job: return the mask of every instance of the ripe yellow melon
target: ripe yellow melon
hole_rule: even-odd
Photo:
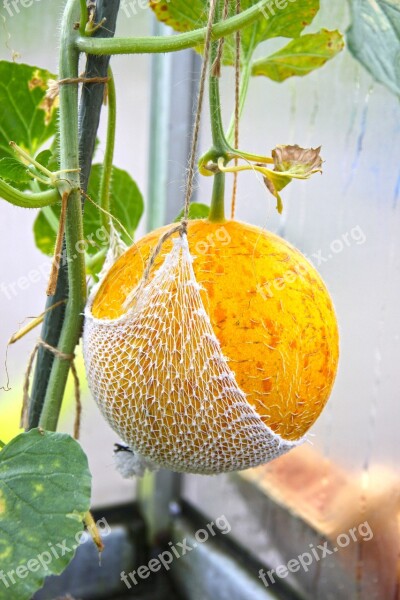
[[[299,440],[318,418],[330,395],[338,366],[338,329],[334,309],[328,292],[319,274],[300,252],[281,238],[257,227],[236,221],[214,223],[204,220],[189,221],[188,238],[190,251],[195,260],[193,266],[198,283],[202,286],[202,299],[224,354],[239,386],[265,423],[276,433],[289,440]],[[147,259],[163,233],[170,229],[170,225],[148,234],[131,247],[112,267],[95,296],[92,307],[92,315],[96,318],[113,320],[124,314],[123,304],[129,291],[140,281]],[[154,264],[150,277],[160,265],[172,246],[171,238],[164,245]],[[118,354],[118,346],[112,350]]]

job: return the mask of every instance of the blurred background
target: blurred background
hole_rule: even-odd
[[[266,467],[235,476],[200,477],[186,475],[181,483],[184,498],[212,518],[224,512],[232,525],[232,534],[262,561],[273,565],[291,558],[322,535],[329,539],[368,520],[375,540],[354,542],[343,552],[305,573],[300,587],[312,598],[399,598],[398,563],[400,552],[399,516],[400,324],[398,301],[400,294],[400,214],[399,203],[400,109],[398,98],[372,79],[347,51],[304,79],[294,78],[280,85],[263,78],[253,78],[241,126],[241,147],[263,155],[279,144],[298,144],[304,147],[322,146],[324,173],[307,182],[294,182],[283,194],[285,213],[279,217],[261,179],[249,172],[240,176],[236,218],[262,226],[286,238],[308,256],[324,278],[336,305],[341,335],[341,362],[331,400],[312,431],[312,447],[299,449]],[[34,332],[8,349],[8,376],[5,367],[7,340],[28,318],[42,313],[50,261],[36,249],[31,231],[36,211],[23,210],[1,202],[0,207],[0,386],[10,385],[11,391],[0,391],[0,438],[8,442],[18,431],[23,374],[38,333]],[[150,131],[151,59],[145,56],[113,57],[112,64],[117,87],[118,116],[115,164],[131,173],[146,198],[148,186],[148,162]],[[58,23],[64,1],[40,0],[11,17],[0,7],[0,59],[15,59],[57,72]],[[136,483],[123,480],[114,469],[112,451],[116,436],[102,419],[84,381],[81,363],[84,409],[81,438],[93,473],[93,506],[102,507],[134,500]],[[346,0],[321,0],[322,9],[310,31],[323,27],[345,31],[350,20]],[[147,35],[154,27],[151,11],[137,8],[136,14],[120,13],[117,35]],[[234,72],[225,68],[221,84],[224,115],[228,124],[233,105]],[[166,184],[173,189],[184,189],[184,168],[170,163]],[[198,74],[195,68],[192,74],[175,72],[172,94],[177,97]],[[73,417],[73,390],[70,386],[61,428],[71,432]],[[197,200],[209,204],[210,181],[198,179]],[[102,116],[97,162],[104,152],[106,109]],[[211,137],[204,117],[200,150],[207,150]],[[29,285],[19,284],[20,277],[29,277]],[[137,235],[146,231],[146,216]],[[172,117],[179,123],[180,116],[171,109]],[[280,40],[268,41],[271,50]]]

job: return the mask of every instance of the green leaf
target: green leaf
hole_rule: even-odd
[[[53,256],[56,239],[61,209],[59,202],[58,204],[41,209],[38,214],[34,222],[33,229],[35,243],[38,249],[45,254],[49,256]]]
[[[5,445],[5,443],[0,440],[0,449],[4,447]]]
[[[55,159],[52,150],[48,149],[41,151],[35,158],[36,161],[40,164],[46,168],[50,170],[52,169],[52,165],[51,164]]]
[[[54,135],[56,130],[57,112],[54,104],[45,99],[48,79],[56,79],[55,75],[47,71],[34,66],[12,62],[0,61],[0,158],[7,156],[15,156],[9,145],[9,141],[14,141],[28,152],[31,156],[35,155],[44,142]]]
[[[15,438],[0,451],[0,557],[1,573],[5,576],[0,579],[0,600],[29,600],[34,592],[42,586],[45,578],[51,574],[60,574],[73,558],[83,527],[82,521],[90,506],[91,479],[86,456],[78,443],[66,434],[39,431],[34,429]]]
[[[266,76],[275,81],[281,82],[290,77],[295,76],[304,76],[324,65],[329,60],[338,54],[344,48],[344,43],[343,38],[339,31],[329,31],[324,29],[319,32],[302,36],[292,41],[279,51],[265,58],[260,59],[254,62],[252,69],[252,75],[261,75]]]
[[[129,173],[114,166],[111,185],[110,204],[110,212],[123,226],[127,231],[129,236],[122,230],[118,222],[114,220],[114,225],[125,243],[130,245],[135,231],[140,221],[144,208],[143,197],[137,185]],[[88,253],[92,255],[97,253],[105,245],[104,234],[101,211],[89,201],[86,200],[84,218],[84,229],[86,240],[92,239],[92,243],[88,243]],[[88,194],[92,200],[97,201],[100,187],[100,182],[102,169],[102,165],[98,164],[92,167],[88,189]]]
[[[123,226],[127,230],[129,237],[121,228],[118,222],[114,220],[114,225],[125,243],[131,244],[131,240],[138,225],[144,209],[143,199],[136,183],[126,171],[113,167],[113,173],[110,198],[110,212]],[[92,275],[100,271],[108,244],[109,239],[102,223],[102,213],[91,201],[85,200],[84,218],[85,250],[87,255],[92,257],[103,251],[102,260],[96,261],[96,268],[89,271]],[[41,209],[34,223],[34,236],[37,247],[45,254],[51,256],[54,251],[60,213],[60,204]],[[89,181],[88,192],[89,197],[96,203],[98,199],[102,168],[102,164],[93,165]]]
[[[350,51],[353,55],[370,73],[377,81],[383,84],[396,95],[400,95],[400,71],[399,66],[400,44],[400,5],[399,0],[374,0],[374,2],[362,2],[358,0],[350,0],[352,23],[347,32],[347,44]]]
[[[189,219],[193,220],[196,219],[201,219],[209,217],[210,206],[200,203],[194,202],[190,204],[189,211]],[[182,219],[184,215],[184,211],[182,210],[177,217],[174,222],[178,222]]]
[[[15,158],[9,157],[5,157],[0,160],[0,178],[6,181],[21,184],[26,184],[32,181],[31,177],[27,174],[27,166]]]
[[[311,23],[319,10],[319,0],[276,0],[266,5],[264,9],[260,11],[260,17],[251,25],[243,29],[241,37],[242,52],[247,61],[258,44],[266,40],[277,37],[295,38],[299,36],[305,27]],[[170,26],[175,30],[183,32],[203,27],[207,24],[208,12],[208,0],[193,0],[189,2],[185,0],[150,0],[150,5],[159,20]],[[224,52],[224,63],[230,65],[234,64],[235,46],[234,36],[228,36],[225,41]],[[258,0],[242,0],[241,7],[241,12],[257,4]],[[229,16],[234,16],[235,3],[230,2]],[[202,46],[197,50],[202,51]]]

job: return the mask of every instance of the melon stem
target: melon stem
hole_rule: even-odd
[[[209,99],[211,127],[213,145],[211,152],[218,158],[228,159],[228,154],[231,149],[226,139],[222,119],[220,93],[219,78],[218,74],[214,74],[213,70],[218,51],[219,41],[214,39],[211,44],[210,55],[209,88]],[[214,176],[213,188],[209,220],[213,222],[220,222],[225,220],[224,202],[225,184],[225,174],[221,172],[217,172]],[[216,19],[218,19],[218,11],[216,11]]]
[[[214,176],[212,196],[209,218],[209,221],[214,222],[221,222],[225,221],[225,173],[219,172]]]

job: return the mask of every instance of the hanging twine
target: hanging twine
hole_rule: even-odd
[[[178,232],[182,236],[187,234],[187,229],[189,217],[190,202],[193,192],[195,172],[196,155],[200,132],[201,117],[204,100],[207,71],[210,56],[212,29],[215,15],[217,0],[210,0],[210,8],[204,46],[204,51],[197,102],[190,153],[189,160],[186,183],[186,189],[184,203],[183,217],[179,225],[166,232],[160,239],[157,245],[150,255],[139,286],[143,286],[147,282],[152,268],[158,255],[160,254],[163,244],[173,235]],[[130,301],[130,296],[129,295],[124,305],[129,307]]]
[[[201,118],[207,73],[210,54],[212,30],[215,14],[217,0],[210,0],[210,7],[206,35],[205,39],[204,54],[201,73],[198,97],[193,133],[186,186],[186,191],[184,203],[184,215],[181,224],[181,233],[187,233],[187,228],[190,204],[193,191],[195,172],[195,165],[197,148],[199,139]]]
[[[111,79],[107,76],[101,77],[93,77],[89,78],[82,76],[75,78],[67,78],[56,81],[58,85],[73,84],[77,84],[82,83],[87,84],[102,83],[106,83]]]
[[[143,282],[147,281],[151,270],[154,264],[157,257],[161,250],[164,243],[174,234],[178,232],[182,232],[182,222],[172,229],[168,231],[162,236],[160,238],[149,259],[146,265],[142,278]]]
[[[62,353],[56,348],[50,345],[40,338],[39,338],[29,358],[27,369],[24,377],[23,396],[23,402],[21,414],[21,428],[28,429],[28,423],[29,389],[31,373],[36,355],[40,347],[42,347],[52,353],[56,358],[70,362],[71,371],[74,380],[75,398],[76,409],[74,427],[74,438],[79,440],[81,418],[82,408],[80,394],[80,386],[79,379],[75,364],[75,355]]]
[[[108,216],[110,222],[116,223],[132,244],[134,244],[134,240],[122,223],[118,218],[113,215],[108,211],[102,207],[96,202],[82,189],[79,189],[81,195],[88,201],[100,212]]]
[[[211,70],[213,77],[221,77],[221,64],[222,60],[223,50],[225,38],[223,37],[219,39],[216,56],[213,64]],[[229,0],[224,0],[224,3],[222,19],[225,20],[227,19],[229,7]]]

